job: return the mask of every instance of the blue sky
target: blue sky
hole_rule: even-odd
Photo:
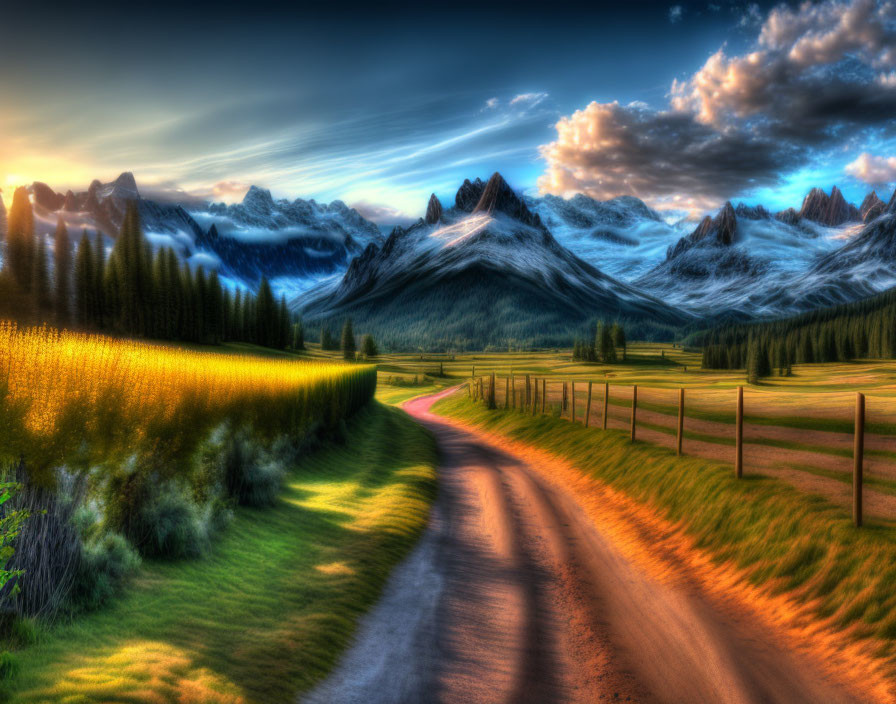
[[[763,201],[775,208],[796,204],[809,187],[839,184],[856,201],[870,189],[868,178],[886,179],[877,186],[892,188],[888,158],[894,156],[888,101],[857,114],[834,109],[839,93],[822,106],[807,100],[802,114],[765,97],[772,90],[813,92],[812,76],[827,71],[826,84],[896,93],[887,83],[892,59],[886,55],[891,8],[870,2],[882,32],[870,37],[837,36],[800,63],[781,64],[801,39],[790,35],[765,43],[756,71],[788,76],[784,86],[754,86],[759,108],[735,103],[740,83],[715,106],[699,89],[699,76],[742,75],[748,54],[757,50],[772,4],[719,3],[541,4],[488,5],[459,2],[430,8],[420,5],[331,3],[314,11],[252,2],[234,11],[221,4],[195,7],[69,5],[38,14],[30,6],[4,10],[0,33],[0,92],[0,187],[42,179],[57,189],[86,187],[91,179],[109,180],[125,169],[133,171],[145,191],[182,191],[215,199],[237,199],[250,183],[268,187],[278,196],[342,199],[384,219],[423,212],[430,191],[449,199],[462,180],[501,171],[516,188],[608,197],[631,192],[658,207],[707,210],[726,198]],[[783,8],[779,16],[810,38],[835,28],[840,18],[865,0],[819,5],[816,11]],[[609,137],[580,150],[577,134],[596,130]],[[876,53],[855,48],[876,41],[883,47]],[[619,141],[637,131],[640,136],[630,145]],[[568,125],[566,140],[556,129],[560,121]],[[721,51],[724,65],[707,63]]]

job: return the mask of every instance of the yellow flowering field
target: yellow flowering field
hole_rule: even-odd
[[[165,459],[181,459],[212,429],[226,421],[234,427],[250,426],[255,434],[268,437],[301,431],[316,423],[331,427],[372,398],[377,383],[374,367],[323,361],[296,361],[193,351],[92,334],[58,331],[47,327],[23,329],[12,323],[0,323],[0,450],[9,460],[24,457],[34,472],[67,462],[89,465],[115,460],[146,449]]]

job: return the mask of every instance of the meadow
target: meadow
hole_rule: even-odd
[[[431,437],[402,413],[375,402],[375,367],[232,344],[218,349],[180,347],[4,324],[0,325],[0,458],[18,489],[2,509],[29,512],[7,568],[25,571],[0,593],[0,698],[22,701],[286,701],[324,676],[351,634],[358,617],[375,598],[392,565],[402,557],[425,524],[434,488],[436,453]]]

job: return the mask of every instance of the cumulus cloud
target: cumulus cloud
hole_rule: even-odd
[[[750,50],[730,57],[723,48],[714,53],[690,78],[672,83],[667,108],[659,110],[595,103],[557,122],[557,140],[541,148],[548,167],[538,184],[542,191],[561,193],[577,191],[603,196],[631,193],[655,202],[680,189],[694,201],[727,199],[746,187],[774,184],[782,172],[799,169],[815,154],[842,144],[847,136],[870,130],[883,135],[896,130],[896,73],[896,0],[831,0],[817,5],[779,6],[767,15]]]
[[[864,152],[856,159],[845,167],[847,173],[868,184],[875,185],[886,185],[896,182],[896,157],[883,157]]]
[[[680,22],[682,18],[683,14],[683,9],[681,5],[675,5],[669,8],[668,17],[670,23],[674,24]]]
[[[601,200],[625,193],[652,200],[658,205],[675,203],[675,207],[683,207],[679,195],[686,194],[691,206],[697,207],[713,203],[721,192],[732,193],[749,187],[774,184],[776,172],[785,165],[790,157],[788,150],[779,150],[776,145],[742,132],[721,132],[696,120],[690,115],[676,111],[660,112],[635,106],[592,102],[586,108],[560,120],[556,125],[558,139],[541,150],[549,166],[538,182],[539,190],[566,195],[580,191]]]

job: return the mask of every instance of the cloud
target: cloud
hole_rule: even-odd
[[[683,9],[681,5],[674,5],[669,8],[668,15],[668,19],[670,23],[674,24],[680,22],[682,18],[683,14]]]
[[[241,181],[233,180],[228,180],[224,181],[220,181],[214,184],[211,189],[212,200],[233,203],[241,201],[249,189],[251,185]]]
[[[762,22],[762,14],[758,5],[754,3],[750,3],[746,8],[740,18],[738,24],[741,27],[752,27],[760,25]]]
[[[543,192],[568,193],[578,190],[603,197],[631,193],[652,201],[659,207],[678,190],[692,203],[727,199],[746,189],[771,185],[807,163],[868,134],[880,136],[896,133],[896,76],[891,73],[896,65],[896,2],[892,0],[849,0],[775,8],[766,17],[751,48],[742,55],[729,56],[722,47],[689,78],[671,83],[668,106],[662,110],[595,102],[556,123],[557,140],[540,148],[548,166],[538,185]]]
[[[485,105],[485,109],[489,110],[494,109],[498,106],[499,102],[498,97],[493,97],[486,100]]]
[[[373,203],[361,200],[353,203],[349,206],[356,210],[365,218],[377,224],[398,225],[408,225],[418,220],[411,215],[391,206],[380,203]]]
[[[547,98],[549,94],[545,92],[529,92],[516,95],[510,101],[510,106],[515,107],[525,107],[527,108],[534,107],[542,102]]]
[[[875,185],[889,185],[896,181],[896,157],[889,157],[877,156],[864,152],[844,168],[847,173],[868,184]]]
[[[537,183],[541,191],[567,195],[580,191],[599,199],[607,199],[623,193],[651,199],[659,207],[674,203],[678,207],[699,207],[714,204],[720,192],[731,193],[750,187],[773,184],[777,178],[776,173],[787,164],[789,155],[773,144],[740,132],[720,132],[684,113],[592,102],[586,108],[560,120],[556,125],[558,139],[542,148],[542,156],[549,166]],[[685,193],[686,203],[675,197]]]

